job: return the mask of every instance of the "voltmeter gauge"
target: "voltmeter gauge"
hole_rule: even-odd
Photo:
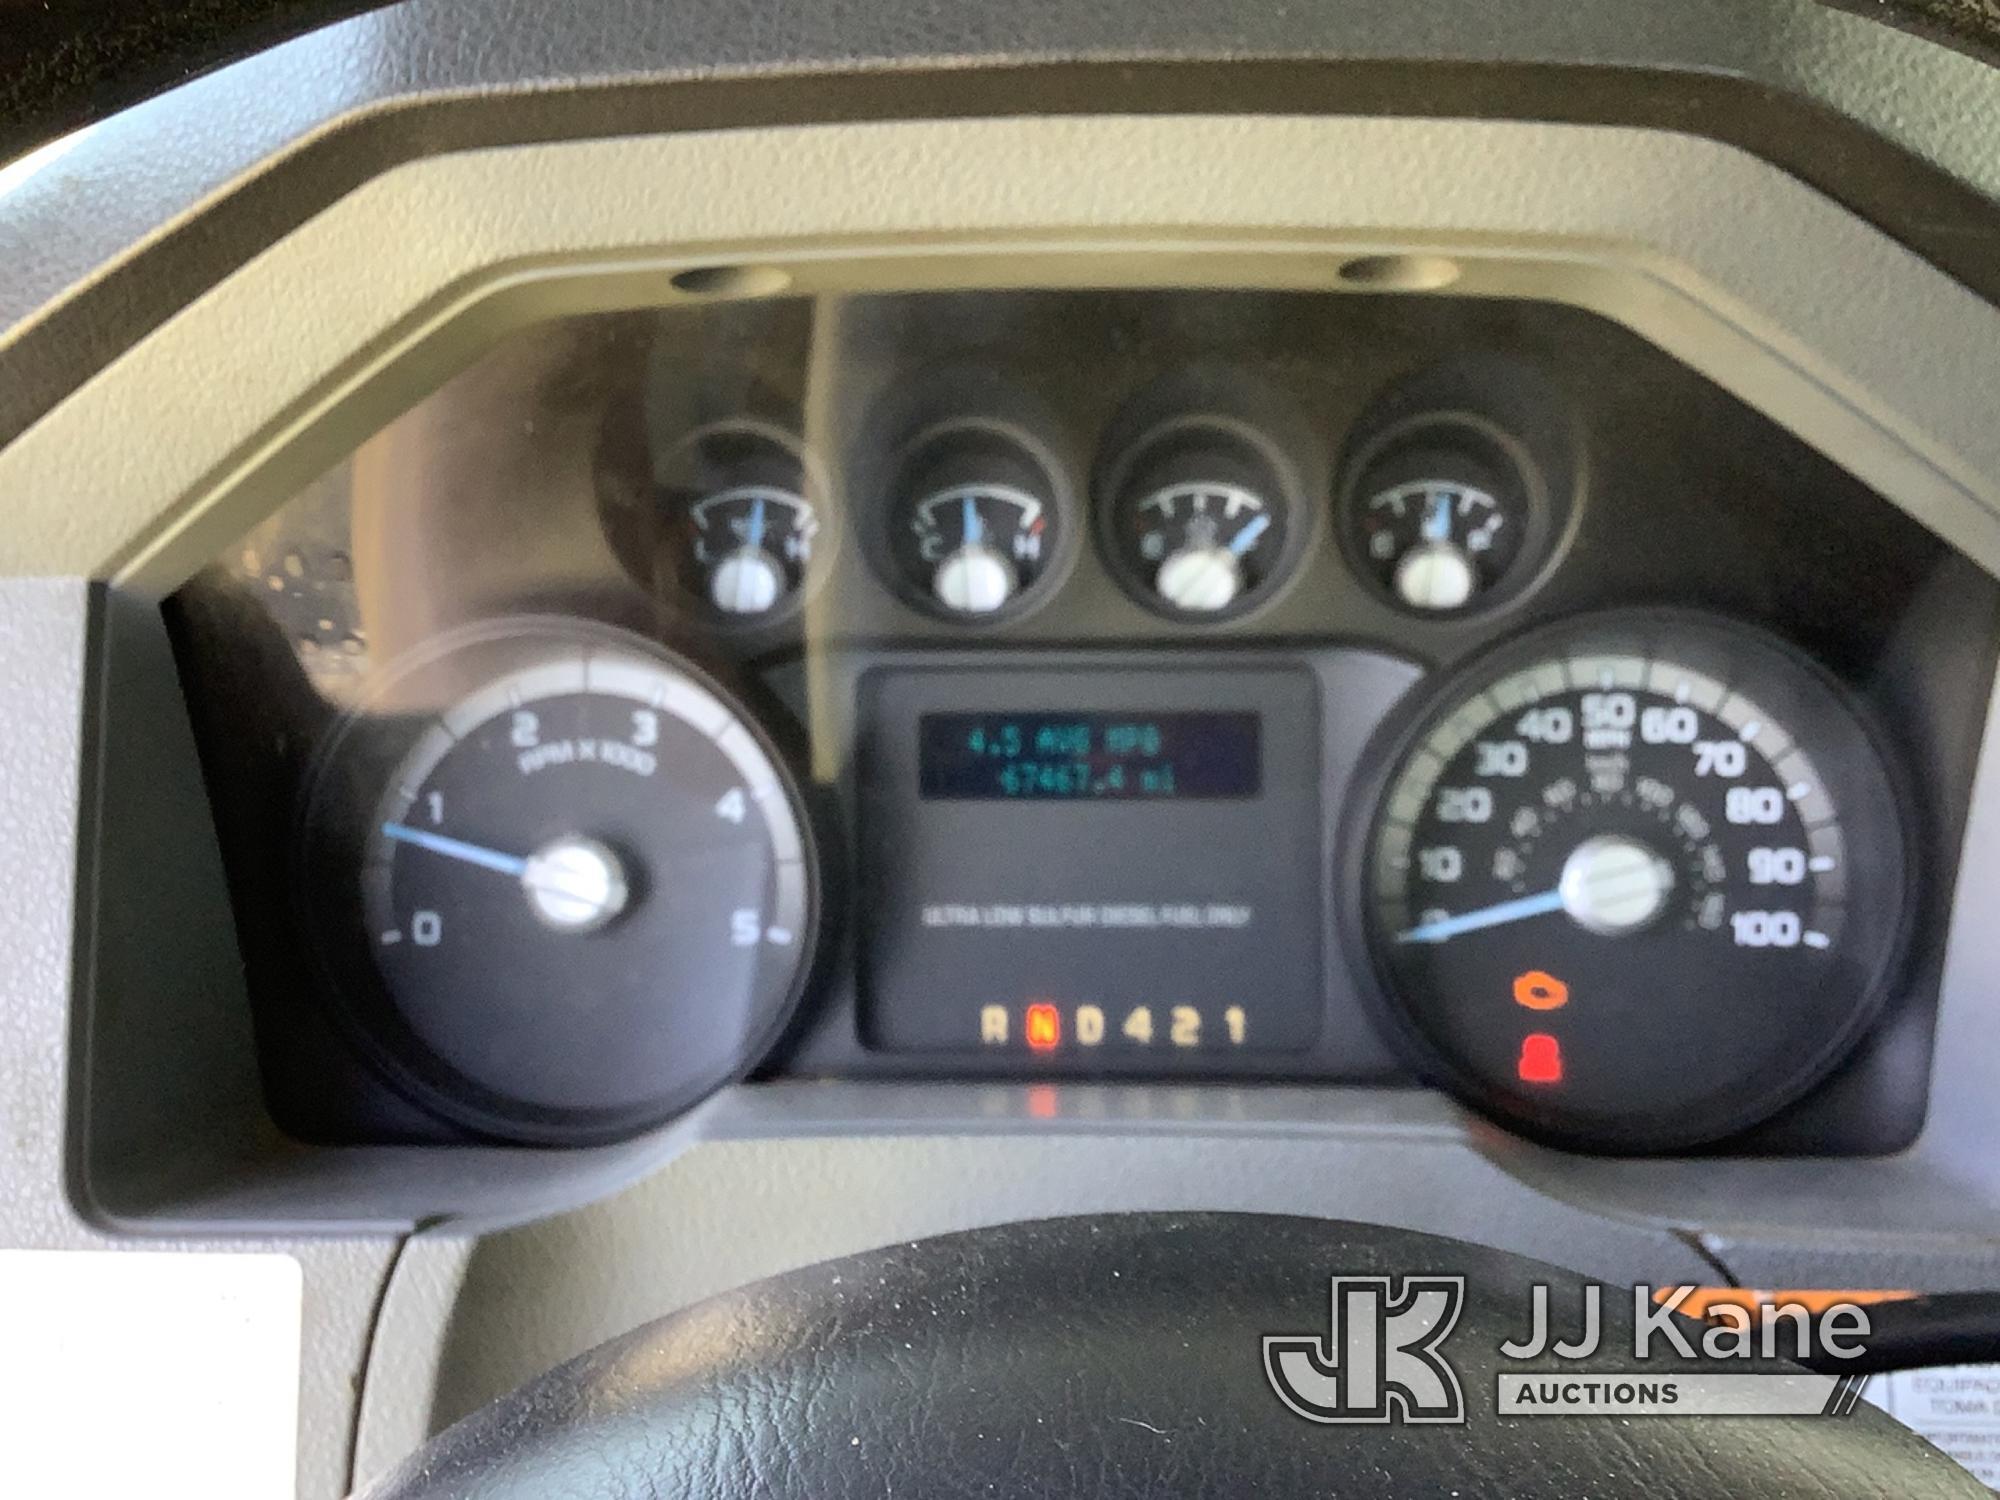
[[[1038,597],[1064,540],[1066,522],[1051,464],[1024,433],[999,424],[953,422],[922,435],[902,457],[888,518],[887,556],[905,598],[932,613],[958,620],[990,620],[1015,614]]]
[[[1448,424],[1421,430],[1381,450],[1363,464],[1346,500],[1343,526],[1350,553],[1382,592],[1403,608],[1428,615],[1475,608],[1512,580],[1534,522],[1530,477],[1511,444],[1476,427]]]
[[[753,1063],[794,1005],[815,929],[810,843],[794,783],[770,743],[715,682],[639,639],[542,621],[456,638],[400,673],[340,733],[316,783],[305,841],[305,898],[320,929],[338,1006],[370,1056],[422,1103],[481,1132],[523,1140],[576,1141],[623,1135],[676,1113]]]
[[[1215,620],[1238,614],[1262,601],[1280,580],[1292,552],[1292,504],[1285,468],[1253,430],[1232,420],[1199,418],[1175,421],[1145,436],[1113,465],[1112,494],[1105,522],[1106,545],[1113,568],[1130,592],[1160,613],[1181,618]]]
[[[1572,1144],[1617,1151],[1681,1147],[1722,1138],[1770,1115],[1828,1073],[1877,1013],[1898,958],[1909,901],[1904,817],[1881,752],[1846,696],[1814,664],[1764,635],[1697,616],[1664,614],[1606,616],[1538,633],[1501,650],[1440,690],[1397,750],[1367,841],[1363,926],[1395,1019],[1426,1071],[1527,1131]]]

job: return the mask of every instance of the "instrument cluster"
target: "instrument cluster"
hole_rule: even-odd
[[[1619,328],[1562,307],[1411,297],[1180,291],[966,293],[759,301],[565,320],[514,338],[367,440],[181,591],[172,612],[280,1120],[311,1138],[591,1143],[651,1129],[747,1074],[881,1079],[1156,1079],[1439,1086],[1524,1134],[1582,1150],[1883,1151],[1914,1132],[1949,888],[2000,600],[1986,575],[1785,432]]]

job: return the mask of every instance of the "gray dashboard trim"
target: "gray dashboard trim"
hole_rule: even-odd
[[[1455,1129],[1386,1118],[1341,1136],[1209,1136],[1178,1139],[1168,1151],[1139,1136],[1067,1135],[744,1141],[702,1146],[619,1196],[575,1213],[477,1240],[425,1236],[413,1241],[388,1295],[365,1387],[357,1447],[357,1478],[364,1480],[402,1458],[436,1429],[547,1368],[633,1327],[730,1287],[844,1253],[986,1224],[1074,1213],[1199,1207],[1351,1218],[1462,1235],[1585,1270],[1614,1282],[1714,1280],[1713,1268],[1689,1245],[1664,1231],[1591,1216],[1524,1188],[1462,1148]]]
[[[116,1251],[135,1248],[132,1239],[107,1232],[80,1216],[64,1194],[69,1154],[76,1145],[68,1125],[72,1075],[72,947],[78,897],[70,875],[76,868],[90,589],[85,579],[0,579],[0,783],[0,866],[19,879],[0,905],[0,1152],[0,1244],[9,1248]],[[342,1239],[210,1238],[147,1247],[195,1254],[205,1249],[260,1250],[291,1255],[301,1263],[306,1287],[301,1348],[299,1494],[317,1500],[347,1492],[356,1378],[369,1349],[375,1313],[402,1240],[387,1233],[359,1233]]]
[[[1974,57],[1813,0],[1606,0],[1581,8],[1569,0],[1322,0],[1249,8],[1225,0],[888,3],[830,8],[771,0],[582,0],[541,8],[473,0],[411,0],[300,36],[76,133],[0,201],[0,346],[26,354],[30,368],[0,392],[0,443],[10,439],[90,374],[236,267],[359,183],[412,156],[542,139],[917,115],[1288,110],[1392,115],[1443,112],[1699,130],[1771,158],[1903,234],[1933,260],[1982,285],[1994,262],[1994,226],[1979,199],[2000,197],[1993,72]]]

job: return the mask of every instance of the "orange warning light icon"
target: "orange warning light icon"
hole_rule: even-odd
[[[1569,990],[1567,984],[1544,971],[1532,970],[1515,977],[1512,986],[1513,998],[1517,1004],[1534,1011],[1548,1011],[1562,1008],[1569,1000]]]

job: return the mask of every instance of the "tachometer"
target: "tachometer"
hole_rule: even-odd
[[[768,742],[714,684],[635,637],[544,623],[459,639],[393,678],[382,698],[348,725],[322,772],[307,834],[307,899],[324,927],[340,1000],[378,1061],[440,1112],[491,1133],[551,1141],[608,1137],[666,1118],[749,1066],[791,1009],[812,942],[814,894],[805,824],[791,780]]]
[[[1761,634],[1683,615],[1623,615],[1557,628],[1504,648],[1447,689],[1404,745],[1370,832],[1365,920],[1374,961],[1429,1069],[1486,1108],[1544,1136],[1608,1149],[1655,1149],[1717,1139],[1769,1115],[1826,1074],[1875,1013],[1899,947],[1907,904],[1904,824],[1881,756],[1843,695],[1814,665]]]

